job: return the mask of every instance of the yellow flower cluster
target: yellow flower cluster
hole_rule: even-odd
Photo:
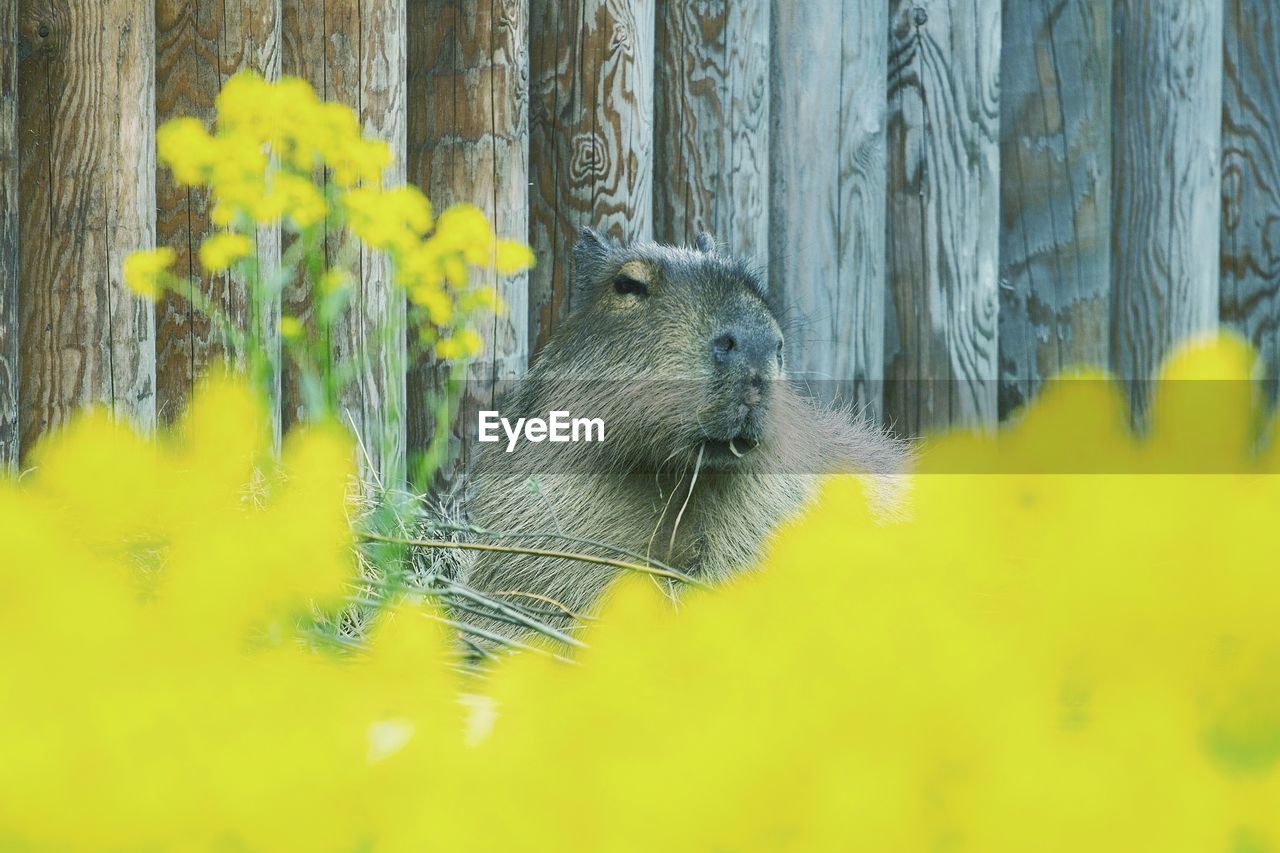
[[[388,190],[362,188],[348,191],[343,198],[348,223],[353,231],[367,246],[389,252],[396,263],[396,280],[427,322],[422,324],[427,342],[434,342],[437,355],[444,359],[466,358],[478,352],[483,342],[473,330],[457,323],[477,312],[503,309],[492,287],[468,288],[471,267],[491,268],[499,275],[511,275],[533,266],[533,255],[529,247],[516,241],[496,238],[484,212],[472,205],[460,204],[449,207],[435,221],[428,199],[414,187],[404,186]],[[444,337],[436,333],[460,325]]]
[[[289,640],[289,615],[335,592],[349,568],[343,492],[352,449],[326,432],[297,435],[262,496],[246,498],[263,426],[247,395],[221,385],[202,393],[181,432],[154,447],[100,417],[79,424],[38,450],[39,467],[19,484],[0,484],[0,611],[11,646],[0,664],[0,838],[8,850],[488,850],[1101,851],[1280,851],[1280,630],[1273,518],[1280,499],[1280,449],[1255,454],[1247,350],[1226,340],[1184,353],[1166,375],[1189,380],[1160,390],[1150,440],[1139,444],[1124,430],[1115,390],[1093,382],[1061,382],[999,438],[941,437],[925,455],[906,520],[887,522],[868,513],[857,481],[835,478],[812,513],[779,535],[761,571],[685,601],[677,614],[647,580],[629,579],[609,596],[576,667],[528,652],[500,662],[484,680],[457,682],[446,668],[438,622],[404,604],[378,629],[366,654],[338,661]],[[1219,474],[1032,474],[1068,459],[1106,471],[1181,468],[1207,452]],[[1008,474],[940,474],[974,450]]]
[[[245,235],[236,233],[221,233],[210,236],[201,246],[199,252],[200,260],[203,267],[211,272],[220,272],[226,270],[235,262],[249,255],[253,250],[253,241]]]
[[[333,183],[344,190],[362,182],[376,185],[391,160],[391,150],[383,141],[365,138],[355,113],[344,105],[320,101],[306,81],[287,77],[273,84],[250,72],[232,76],[217,98],[216,134],[211,134],[197,118],[178,118],[167,123],[157,132],[157,154],[181,184],[209,186],[214,200],[211,218],[220,227],[229,227],[244,218],[262,225],[284,217],[301,230],[322,221],[329,210],[322,188],[310,178],[314,168],[328,168]]]
[[[405,289],[427,344],[436,344],[438,356],[451,359],[470,356],[480,349],[480,340],[466,325],[476,312],[501,309],[493,287],[469,287],[471,268],[491,269],[498,275],[511,275],[532,266],[533,255],[525,244],[497,238],[483,212],[467,204],[448,209],[436,221],[427,198],[415,186],[382,187],[383,173],[392,163],[392,151],[385,142],[365,136],[355,113],[346,105],[321,101],[307,82],[289,76],[273,83],[247,71],[231,78],[217,98],[214,132],[193,117],[168,121],[157,133],[157,153],[180,184],[209,187],[213,204],[210,219],[223,230],[208,237],[198,252],[201,264],[209,272],[223,272],[253,253],[247,230],[281,220],[299,234],[322,225],[332,228],[344,226],[369,249],[388,252],[396,265],[396,281]],[[144,254],[134,261],[126,282],[139,294],[155,299],[167,280],[162,268],[150,272],[156,259]],[[321,289],[349,280],[328,270],[319,283]]]
[[[132,290],[142,296],[153,299],[157,298],[163,289],[164,277],[176,259],[176,254],[172,248],[162,247],[157,249],[134,252],[124,259],[123,274],[126,285]]]

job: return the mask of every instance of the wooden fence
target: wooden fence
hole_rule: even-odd
[[[1267,0],[652,0],[0,0],[0,460],[12,462],[82,405],[99,400],[148,428],[181,410],[203,368],[223,358],[226,343],[181,301],[137,302],[120,285],[121,257],[153,242],[177,248],[194,287],[234,308],[244,301],[235,282],[204,277],[189,250],[209,228],[207,200],[156,171],[154,126],[181,113],[209,119],[218,87],[240,68],[305,77],[326,97],[348,102],[398,153],[393,170],[424,188],[436,203],[477,202],[506,236],[527,235],[539,258],[534,272],[502,285],[511,313],[493,323],[466,405],[482,404],[522,370],[568,309],[570,246],[580,225],[604,227],[619,237],[684,242],[701,228],[761,263],[803,334],[791,337],[790,363],[800,378],[822,379],[911,432],[953,424],[991,424],[1029,398],[1048,374],[1075,362],[1109,365],[1124,377],[1146,377],[1173,341],[1223,322],[1240,329],[1261,349],[1274,376],[1280,356],[1280,4]],[[348,403],[363,435],[387,428],[401,437],[379,464],[389,473],[430,435],[425,393],[437,383],[434,364],[402,366],[403,353],[376,353]],[[332,335],[339,352],[368,352],[370,323],[404,321],[377,258],[362,258],[358,315]],[[298,381],[282,372],[280,425],[297,420]],[[286,292],[282,309],[310,320],[305,287]],[[265,233],[261,252],[280,252],[279,234]]]

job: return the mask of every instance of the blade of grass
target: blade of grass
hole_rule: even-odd
[[[557,559],[563,559],[616,568],[639,573],[678,580],[703,589],[709,589],[708,585],[690,576],[674,570],[661,569],[656,567],[578,553],[484,543],[470,543],[423,539],[391,537],[364,531],[361,536],[369,540],[426,548],[454,549],[526,555]]]

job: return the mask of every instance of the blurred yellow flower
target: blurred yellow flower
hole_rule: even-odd
[[[253,250],[253,241],[243,234],[223,232],[219,232],[205,239],[200,248],[199,255],[201,264],[208,272],[219,272],[224,271],[237,261],[249,255]]]
[[[425,197],[416,189],[401,187],[390,191],[368,188],[351,189],[342,196],[349,224],[353,232],[371,247],[393,251],[405,251],[415,245],[430,226],[431,219],[430,208]]]
[[[275,175],[271,193],[278,198],[283,214],[288,216],[296,228],[305,229],[323,221],[328,213],[328,206],[321,189],[309,179],[296,175],[282,172]]]
[[[479,352],[482,346],[482,338],[473,330],[464,328],[454,331],[450,337],[437,341],[435,348],[438,357],[445,360],[452,360],[470,357]]]
[[[409,290],[409,297],[412,302],[426,310],[431,323],[442,328],[449,324],[453,317],[453,300],[440,286],[420,285]]]
[[[467,263],[477,266],[487,265],[491,259],[490,255],[494,245],[494,236],[490,225],[482,210],[472,204],[456,204],[445,210],[441,215],[435,239],[440,251],[458,252]]]
[[[301,322],[297,317],[287,315],[280,317],[279,326],[279,330],[282,337],[286,339],[297,339],[301,337],[305,330]]]
[[[532,250],[525,244],[510,240],[498,240],[496,244],[495,261],[495,266],[498,273],[506,275],[517,273],[533,267],[535,260]]]
[[[202,123],[193,118],[184,117],[169,121],[157,130],[157,155],[161,162],[169,166],[179,184],[190,186],[202,183],[215,163],[220,159],[219,145],[206,131]]]
[[[453,360],[480,350],[471,333],[454,333],[481,312],[504,310],[493,286],[472,287],[472,275],[511,275],[532,266],[533,254],[526,244],[497,237],[483,211],[471,204],[455,205],[436,218],[427,197],[414,186],[383,187],[383,172],[392,164],[392,151],[385,142],[366,136],[354,111],[346,105],[321,101],[306,81],[286,76],[272,83],[249,71],[235,74],[218,94],[213,134],[195,118],[179,118],[166,123],[157,133],[158,154],[182,184],[208,187],[211,199],[210,220],[223,231],[207,239],[200,249],[200,262],[210,272],[221,272],[252,252],[251,228],[281,223],[307,240],[318,240],[344,226],[361,246],[390,254],[394,265],[393,282],[404,291],[414,308],[411,318],[437,328],[419,330],[422,341],[439,342]],[[320,263],[299,261],[322,294],[333,294],[350,286],[349,254],[333,254],[326,247]],[[265,268],[245,284],[253,290],[257,279],[273,273]],[[329,301],[328,310],[340,312],[346,304],[339,299]]]
[[[1182,378],[1155,407],[1150,441],[1135,440],[1115,407],[1115,387],[1067,379],[981,448],[964,435],[939,436],[926,451],[905,518],[887,521],[868,510],[859,479],[831,477],[812,511],[777,534],[761,569],[714,591],[686,595],[677,611],[648,579],[626,578],[602,601],[575,666],[532,651],[502,658],[481,678],[456,677],[437,615],[404,601],[376,625],[365,650],[340,657],[317,652],[297,637],[309,607],[336,600],[354,579],[347,485],[354,472],[353,444],[335,427],[293,433],[275,464],[265,415],[247,390],[219,381],[199,390],[188,417],[158,442],[139,437],[101,412],[81,419],[36,447],[32,473],[0,486],[0,620],[21,650],[0,657],[0,840],[14,850],[570,850],[1019,851],[1146,850],[1231,853],[1280,850],[1280,632],[1273,515],[1280,504],[1280,456],[1239,437],[1256,412],[1246,394],[1223,408],[1190,403],[1222,381],[1245,387],[1253,355],[1234,339],[1199,344],[1174,356],[1165,376]],[[1182,470],[1205,446],[1183,438],[1195,432],[1223,437],[1213,451],[1230,473],[1117,473]],[[951,473],[964,447],[1001,473]],[[1029,473],[1064,463],[1093,474]]]
[[[329,268],[322,276],[318,284],[319,291],[326,294],[338,290],[349,288],[351,283],[351,275],[344,270],[333,268]]]
[[[163,289],[168,270],[176,260],[176,253],[168,247],[161,247],[156,249],[135,251],[126,257],[123,264],[123,276],[126,284],[134,293],[149,299],[157,299]]]

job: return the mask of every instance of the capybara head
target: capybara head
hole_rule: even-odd
[[[710,468],[730,468],[750,457],[756,446],[770,439],[770,414],[785,375],[783,332],[760,275],[745,262],[720,253],[709,236],[701,233],[693,249],[646,243],[624,245],[586,229],[575,248],[572,309],[539,356],[527,381],[539,405],[568,408],[570,395],[577,413],[605,418],[613,450],[631,463],[661,465],[670,460],[698,460]]]

